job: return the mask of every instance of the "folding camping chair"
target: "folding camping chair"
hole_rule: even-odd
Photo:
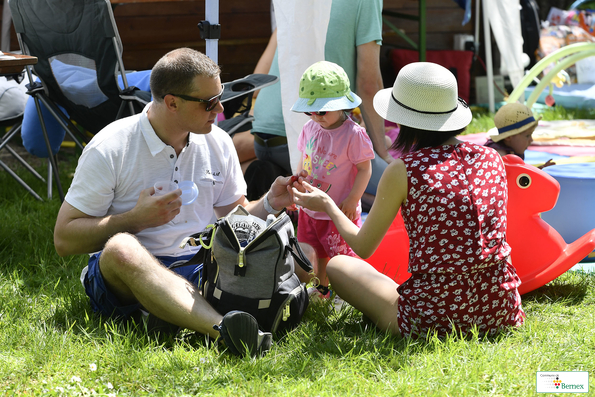
[[[18,151],[9,145],[10,140],[18,136],[21,127],[27,96],[22,85],[23,75],[24,71],[17,73],[12,73],[19,68],[2,67],[0,72],[3,76],[0,80],[0,129],[6,131],[4,135],[0,138],[0,151],[6,151],[22,166],[44,183],[47,181],[28,163],[19,155]],[[41,201],[41,198],[33,189],[10,168],[9,164],[0,159],[0,167],[2,168],[32,195]]]
[[[0,139],[0,150],[4,149],[8,152],[24,167],[36,177],[43,182],[47,181],[30,165],[10,146],[8,145],[9,141],[19,133],[21,129],[22,115],[19,116],[6,119],[0,120],[0,128],[11,128]],[[42,200],[40,196],[22,179],[7,165],[4,161],[0,160],[0,167],[2,168],[32,195],[38,200]]]
[[[254,118],[250,113],[252,103],[253,95],[255,91],[276,83],[279,80],[277,76],[265,74],[251,74],[242,78],[229,82],[223,84],[224,90],[220,101],[224,104],[224,112],[225,120],[219,122],[218,126],[227,132],[231,137],[236,133],[246,131],[250,129]]]
[[[61,201],[64,197],[60,181],[57,165],[50,146],[46,125],[42,116],[40,102],[44,105],[80,148],[88,139],[71,121],[93,134],[111,122],[123,116],[138,112],[150,101],[150,93],[128,86],[122,58],[123,49],[109,0],[9,0],[14,24],[22,54],[36,56],[39,63],[26,69],[31,82],[28,93],[34,98],[48,152],[50,163]],[[123,89],[118,85],[118,77],[122,80]],[[39,78],[38,83],[33,79],[32,72]],[[68,115],[61,111],[58,105],[65,109]],[[51,182],[48,191],[51,198]]]

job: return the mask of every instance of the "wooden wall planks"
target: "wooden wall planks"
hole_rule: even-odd
[[[187,0],[173,1],[166,1],[126,3],[114,5],[114,13],[124,48],[124,63],[127,69],[140,70],[150,69],[161,56],[175,48],[186,46],[205,51],[205,42],[201,39],[197,25],[200,21],[205,19],[205,0]],[[261,54],[264,50],[271,32],[270,13],[270,0],[221,0],[219,6],[221,37],[218,48],[219,54],[219,63],[223,70],[222,81],[228,81],[242,77],[252,72]],[[453,0],[426,0],[427,20],[427,49],[453,49],[453,36],[458,33],[473,34],[473,21],[462,27],[464,12]],[[384,0],[384,9],[418,15],[418,0]],[[404,31],[414,41],[418,41],[418,24],[414,21],[390,18],[391,22]],[[408,44],[395,33],[385,26],[382,34],[385,47],[397,47],[410,48]],[[18,43],[12,29],[11,40],[11,50],[18,50]]]
[[[440,50],[453,49],[454,41],[453,39],[455,34],[473,34],[474,24],[473,16],[470,22],[463,26],[464,10],[459,7],[453,0],[426,0],[426,45],[428,50]],[[384,0],[384,10],[387,10],[414,15],[418,15],[418,1],[406,0]],[[403,30],[405,34],[415,42],[419,40],[419,25],[417,21],[387,17],[390,22],[398,28]],[[411,48],[407,42],[385,25],[383,31],[383,41],[385,45],[407,48]]]
[[[198,23],[205,18],[205,0],[197,1],[177,1],[150,3],[131,3],[115,6],[114,13],[124,48],[124,62],[127,68],[139,70],[149,69],[162,55],[173,49],[186,46],[205,52],[205,41],[200,38]],[[220,3],[219,21],[221,25],[221,37],[218,43],[218,58],[223,72],[222,80],[227,81],[242,77],[252,72],[267,43],[271,32],[269,0],[256,0],[248,2],[241,0],[226,0]]]

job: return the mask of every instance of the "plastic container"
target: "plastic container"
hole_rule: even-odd
[[[552,210],[542,213],[542,219],[556,229],[567,243],[573,242],[591,230],[595,228],[595,163],[577,163],[552,166],[544,168],[543,171],[555,178],[560,183],[560,192],[558,200],[555,206]],[[583,261],[595,262],[595,252],[591,252]]]

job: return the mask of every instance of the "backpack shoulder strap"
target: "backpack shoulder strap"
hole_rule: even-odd
[[[179,267],[200,264],[205,262],[210,256],[216,229],[219,226],[218,221],[213,224],[208,225],[202,232],[196,233],[184,239],[180,245],[181,249],[182,248],[189,244],[193,246],[201,246],[200,250],[188,261],[176,264],[169,267],[171,269]]]
[[[294,259],[300,266],[303,269],[307,272],[311,272],[313,269],[312,264],[306,256],[298,242],[295,236],[291,236],[289,239],[289,243],[286,247],[286,252],[290,252]]]

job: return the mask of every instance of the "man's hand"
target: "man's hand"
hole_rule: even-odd
[[[162,195],[155,195],[154,186],[141,191],[136,206],[131,210],[131,214],[140,231],[148,228],[161,226],[173,220],[175,216],[179,214],[182,203],[181,196],[182,192],[180,188]]]
[[[280,210],[284,208],[288,210],[296,210],[297,208],[288,190],[288,186],[292,186],[295,182],[300,182],[309,174],[303,169],[299,174],[288,177],[278,177],[271,186],[271,188],[268,193],[269,202],[273,209]]]

